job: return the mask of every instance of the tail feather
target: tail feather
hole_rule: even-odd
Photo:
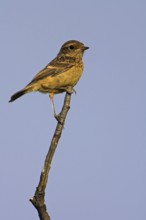
[[[27,93],[27,90],[23,89],[24,90],[21,90],[12,95],[9,101],[9,102],[13,102],[14,101],[18,98],[22,96]]]

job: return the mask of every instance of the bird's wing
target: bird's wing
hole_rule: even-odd
[[[62,73],[73,67],[75,65],[71,64],[62,62],[56,62],[57,60],[55,59],[51,62],[34,77],[30,83],[30,84],[39,80],[44,79],[44,78],[49,76],[52,77],[53,77]]]

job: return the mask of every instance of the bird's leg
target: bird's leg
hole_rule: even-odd
[[[54,101],[54,93],[49,93],[49,97],[51,102],[53,113],[56,120],[60,123],[61,123],[60,120],[60,114],[57,115],[56,113]]]
[[[50,93],[49,96],[51,103],[54,116],[55,115],[56,115],[55,107],[54,100],[54,94],[52,93]]]

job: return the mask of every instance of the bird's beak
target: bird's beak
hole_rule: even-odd
[[[84,51],[90,48],[86,46],[84,46],[83,48],[83,52]]]

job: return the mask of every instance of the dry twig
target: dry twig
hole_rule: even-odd
[[[48,179],[48,175],[51,167],[51,164],[56,148],[62,133],[63,127],[68,111],[70,107],[71,96],[73,89],[72,87],[69,87],[66,94],[61,112],[59,115],[59,121],[57,124],[56,129],[51,142],[50,147],[46,156],[44,164],[40,177],[39,183],[37,187],[34,195],[30,200],[31,202],[37,210],[39,215],[40,220],[50,220],[50,217],[47,211],[47,208],[45,202],[45,191]]]

